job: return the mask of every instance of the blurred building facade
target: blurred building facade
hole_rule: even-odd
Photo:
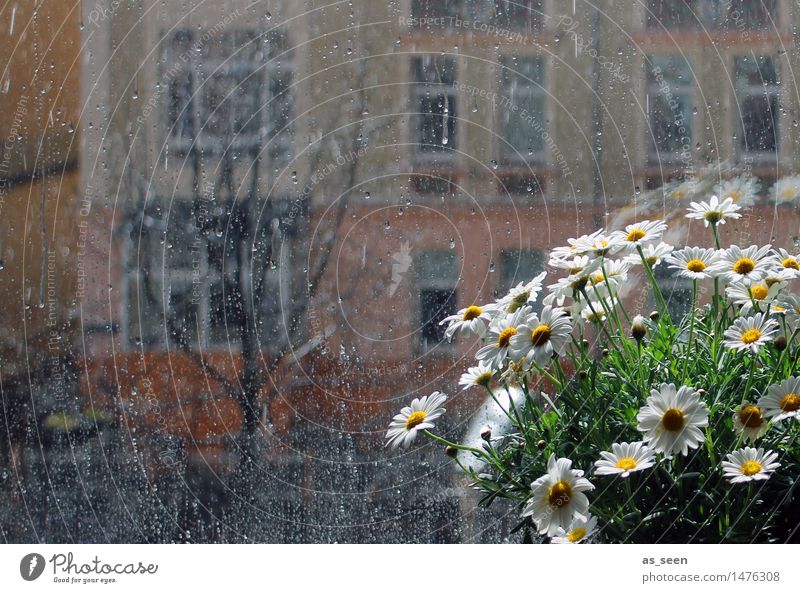
[[[474,504],[453,483],[442,453],[428,444],[409,454],[387,454],[381,442],[388,419],[409,400],[437,389],[452,392],[475,344],[445,342],[438,321],[460,307],[489,300],[545,269],[547,250],[571,237],[632,217],[672,217],[678,240],[705,241],[679,217],[684,204],[655,190],[697,176],[755,175],[766,191],[776,179],[795,172],[800,159],[797,27],[800,7],[789,0],[660,0],[631,3],[546,0],[397,0],[388,3],[102,0],[83,4],[75,33],[80,35],[81,94],[68,93],[80,138],[80,181],[61,246],[72,245],[64,288],[76,301],[63,312],[79,328],[74,345],[81,403],[128,437],[146,483],[174,485],[176,475],[194,495],[195,509],[181,513],[180,524],[216,523],[205,536],[240,540],[248,528],[220,518],[222,503],[238,505],[233,516],[274,525],[262,539],[369,539],[383,523],[411,516],[396,539],[490,539],[505,529],[461,515]],[[747,242],[767,233],[775,245],[790,246],[800,235],[798,208],[763,200],[726,239]],[[481,394],[460,394],[444,426],[456,437],[480,420]],[[232,475],[246,470],[262,492],[237,486]],[[432,475],[428,492],[412,477],[420,467]]]

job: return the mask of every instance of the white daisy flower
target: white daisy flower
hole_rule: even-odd
[[[517,328],[517,334],[511,338],[510,344],[512,356],[516,361],[524,356],[528,365],[534,360],[538,366],[544,366],[549,363],[555,353],[560,355],[569,339],[572,329],[571,323],[562,309],[546,306],[542,311],[541,315],[531,314],[522,325]]]
[[[591,301],[591,303],[587,303],[581,302],[576,304],[581,308],[581,316],[585,322],[589,323],[602,322],[606,321],[607,317],[605,312],[604,305],[609,310],[613,310],[616,302],[614,299],[607,298],[602,301]]]
[[[666,223],[660,220],[654,221],[645,220],[641,222],[632,224],[626,226],[624,231],[615,231],[612,235],[613,238],[626,248],[630,250],[635,250],[637,246],[642,246],[660,239],[667,227]]]
[[[722,250],[714,271],[728,282],[733,282],[745,280],[754,282],[764,278],[772,264],[769,255],[771,245],[761,246],[752,245],[746,249],[742,249],[738,246],[732,245],[728,249]]]
[[[462,334],[470,331],[482,337],[486,331],[486,327],[485,322],[491,321],[491,307],[487,306],[470,305],[469,307],[459,310],[457,314],[449,316],[441,321],[440,325],[449,324],[444,335],[450,341],[455,333],[460,330]]]
[[[603,458],[595,462],[595,474],[600,475],[618,475],[623,478],[629,477],[630,473],[640,471],[652,467],[655,463],[654,457],[655,453],[642,442],[626,443],[612,443],[612,452],[604,451],[599,454]]]
[[[607,257],[617,252],[624,246],[621,239],[613,234],[607,235],[600,229],[589,235],[585,235],[575,240],[575,246],[579,254],[591,255],[595,257]]]
[[[576,515],[566,529],[559,527],[556,535],[550,540],[554,544],[576,544],[585,541],[593,535],[597,529],[597,518],[591,515],[587,517],[580,515]]]
[[[578,255],[570,258],[563,258],[556,256],[552,256],[549,261],[549,265],[554,268],[566,270],[569,275],[590,274],[601,266],[602,260],[583,255]]]
[[[698,280],[714,278],[714,269],[719,261],[719,254],[714,249],[710,249],[698,247],[688,247],[681,250],[675,251],[664,258],[669,265],[670,269],[674,269],[678,271],[679,276]]]
[[[772,419],[775,423],[790,418],[796,418],[800,417],[800,377],[792,376],[778,384],[772,385],[768,387],[766,395],[759,399],[758,405],[764,412],[765,417]]]
[[[655,451],[664,453],[668,458],[674,453],[687,454],[689,449],[697,448],[705,439],[702,429],[708,425],[708,410],[697,392],[687,386],[682,386],[677,392],[675,385],[663,383],[659,390],[653,389],[645,406],[641,408],[637,416],[637,429],[644,433],[649,447]]]
[[[772,264],[768,269],[760,282],[771,288],[776,285],[781,289],[787,285],[792,280],[796,278],[796,272],[790,269],[781,268]]]
[[[559,306],[563,305],[567,297],[577,301],[581,299],[580,291],[584,290],[588,285],[590,278],[589,274],[585,273],[578,273],[565,278],[561,278],[554,284],[548,286],[549,293],[543,300],[543,305],[553,305],[554,303]],[[594,261],[600,261],[599,259]]]
[[[725,224],[726,219],[738,219],[742,216],[737,212],[742,208],[737,204],[735,204],[732,198],[728,197],[721,201],[714,194],[708,202],[703,201],[699,202],[692,202],[688,208],[689,212],[686,217],[692,219],[700,219],[704,221],[704,226],[707,227],[711,224]]]
[[[774,338],[774,335],[778,328],[778,324],[774,319],[770,319],[762,313],[756,313],[755,315],[745,318],[739,317],[734,322],[724,333],[725,339],[723,342],[726,347],[739,351],[748,349],[757,354],[761,347]]]
[[[487,344],[476,352],[476,359],[486,362],[490,367],[498,369],[502,368],[509,353],[511,338],[517,335],[519,325],[528,318],[532,311],[530,307],[525,306],[513,313],[496,318],[490,325],[486,338]]]
[[[744,207],[748,207],[754,204],[760,189],[760,184],[756,178],[751,176],[740,176],[716,185],[713,192],[723,201],[729,198],[736,204]]]
[[[775,308],[778,308],[780,312],[784,313],[793,329],[800,327],[800,297],[794,294],[782,293],[776,300]]]
[[[442,406],[447,399],[446,395],[436,390],[430,395],[414,399],[409,406],[404,407],[393,419],[385,436],[387,440],[386,445],[395,448],[401,445],[406,448],[410,446],[416,437],[418,431],[430,429],[434,427],[433,421],[439,418],[446,411]]]
[[[459,381],[459,385],[463,385],[463,391],[473,386],[488,387],[494,375],[494,371],[490,365],[480,361],[477,366],[471,367],[468,369],[466,373],[463,373]]]
[[[605,260],[601,270],[596,271],[590,278],[587,287],[588,295],[604,298],[610,295],[611,290],[616,291],[622,282],[626,281],[630,265],[629,263],[623,260]]]
[[[745,401],[733,415],[733,424],[736,431],[752,442],[754,442],[766,432],[768,426],[768,422],[765,418],[762,408],[747,401]]]
[[[531,484],[532,495],[523,512],[523,516],[531,516],[541,534],[552,536],[558,535],[558,529],[568,527],[577,514],[586,518],[589,505],[585,492],[595,488],[584,476],[582,470],[572,470],[572,461],[566,458],[557,458],[552,454],[548,460],[547,473]]]
[[[740,281],[729,285],[726,289],[726,296],[735,304],[741,306],[741,313],[743,314],[749,311],[753,307],[753,303],[765,308],[767,304],[773,302],[780,292],[782,286],[776,283],[770,286],[764,282],[749,283]]]
[[[791,202],[796,202],[800,197],[800,175],[793,175],[795,176],[784,177],[776,182],[772,189],[772,194],[777,204]]]
[[[650,244],[643,247],[644,260],[649,264],[651,268],[655,268],[661,261],[673,251],[673,246],[663,242],[662,242],[657,245]],[[624,259],[629,265],[642,265],[642,259],[638,253],[633,253],[626,256]]]
[[[666,191],[665,198],[671,201],[684,201],[694,195],[697,183],[694,179],[689,179],[678,184]]]
[[[800,277],[800,255],[794,255],[782,248],[777,248],[773,254],[773,261],[776,266],[786,271],[791,278],[795,278]]]
[[[497,308],[508,313],[514,313],[522,307],[530,304],[534,304],[538,295],[541,290],[543,281],[547,272],[543,272],[527,283],[521,281],[517,286],[512,288],[509,293],[497,302]]]
[[[765,451],[761,448],[744,447],[726,455],[726,461],[721,462],[725,477],[733,484],[759,480],[767,480],[774,471],[780,467],[780,463],[776,462],[778,454],[771,451]]]

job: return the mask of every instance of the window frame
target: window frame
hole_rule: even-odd
[[[455,313],[460,308],[458,291],[460,271],[458,267],[458,259],[455,254],[448,250],[442,249],[425,249],[418,252],[414,257],[413,270],[414,294],[417,295],[412,306],[416,309],[413,318],[417,321],[419,329],[418,338],[413,341],[415,352],[419,354],[432,354],[441,353],[449,355],[455,347],[455,342],[449,341],[443,337],[440,342],[429,344],[424,338],[422,329],[427,323],[424,319],[424,313],[422,303],[422,293],[426,290],[437,290],[450,292],[453,305],[453,311],[445,310],[441,312],[441,320]],[[453,267],[448,274],[429,274],[422,276],[420,268],[420,258],[441,255],[453,260],[448,264]]]
[[[506,54],[500,60],[501,73],[500,78],[501,91],[500,95],[511,101],[511,97],[506,84],[506,74],[510,73],[508,82],[512,81],[513,77],[530,80],[516,69],[510,67],[505,63],[516,57],[517,61],[524,60],[536,61],[540,63],[541,82],[531,81],[523,87],[522,92],[529,96],[542,98],[542,131],[530,130],[539,135],[542,145],[541,149],[529,153],[527,146],[521,150],[510,141],[507,130],[512,124],[511,116],[507,121],[502,121],[503,113],[498,113],[497,117],[501,118],[498,123],[503,132],[503,140],[498,140],[498,161],[509,167],[532,166],[547,166],[550,162],[550,152],[543,135],[545,131],[553,137],[556,133],[547,127],[547,121],[553,122],[554,118],[549,117],[550,113],[549,97],[545,86],[548,79],[548,68],[549,62],[542,54],[525,54],[521,56]],[[521,92],[519,87],[514,92],[516,96]]]
[[[452,68],[452,81],[457,81],[458,63],[456,58],[448,55],[442,56],[438,54],[427,53],[414,56],[411,61],[411,78],[412,124],[409,128],[411,136],[410,144],[413,148],[412,162],[417,165],[437,165],[454,166],[458,157],[457,153],[460,135],[458,98],[458,90],[452,83],[440,82],[434,83],[418,79],[417,74],[421,71],[417,64],[428,58],[449,60]],[[448,132],[448,144],[423,143],[421,136],[423,122],[425,117],[435,115],[423,113],[421,109],[421,102],[428,95],[432,98],[444,95],[447,101],[444,107],[448,110],[447,124],[448,130],[452,119],[452,138]],[[427,150],[421,150],[422,146],[431,147]]]
[[[690,58],[681,54],[647,54],[645,58],[645,86],[646,122],[645,126],[646,142],[645,160],[648,165],[660,164],[675,165],[681,163],[684,156],[683,142],[678,151],[668,151],[658,146],[658,138],[655,133],[653,122],[654,115],[652,97],[663,95],[657,78],[652,79],[654,67],[661,67],[656,65],[660,61],[679,59],[686,63],[685,80],[678,84],[673,80],[668,80],[670,95],[686,98],[688,102],[686,110],[683,114],[684,125],[688,128],[687,143],[691,149],[695,141],[695,117],[693,110],[696,98],[696,89],[693,79],[693,71]],[[673,110],[673,125],[675,119]]]
[[[771,60],[775,74],[775,82],[770,84],[752,84],[740,85],[737,66],[740,59],[751,59],[753,55],[735,55],[733,67],[735,91],[733,115],[735,119],[736,136],[733,140],[734,144],[734,152],[737,162],[774,163],[780,158],[781,146],[780,133],[781,129],[780,90],[780,61],[773,55],[755,55],[756,60],[766,58]],[[745,150],[746,139],[745,130],[745,118],[742,110],[743,100],[754,97],[765,97],[770,107],[770,111],[774,125],[774,149],[768,150]],[[772,111],[772,103],[774,99],[776,109]]]

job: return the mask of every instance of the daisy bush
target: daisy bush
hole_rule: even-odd
[[[649,219],[611,231],[599,230],[551,250],[549,281],[544,274],[517,286],[494,303],[472,305],[443,320],[448,338],[477,340],[474,366],[465,370],[457,388],[482,390],[505,421],[482,427],[478,437],[455,438],[435,428],[447,405],[444,392],[415,400],[394,418],[387,434],[388,446],[410,446],[418,434],[442,444],[480,494],[482,506],[504,498],[517,506],[520,528],[555,543],[604,542],[739,542],[792,540],[800,520],[795,492],[800,466],[797,438],[800,431],[800,298],[795,292],[800,271],[798,254],[766,245],[720,245],[719,226],[739,220],[742,196],[753,192],[753,187],[728,184],[706,202],[691,202],[686,217],[704,222],[710,247],[665,244],[666,223]],[[671,312],[653,271],[658,267],[692,286],[691,306],[681,317]],[[640,288],[642,278],[648,298],[630,299],[630,287]],[[788,201],[793,186],[788,181],[774,191]]]

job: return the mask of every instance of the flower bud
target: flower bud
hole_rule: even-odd
[[[485,426],[481,429],[480,436],[483,440],[488,442],[491,438],[492,434],[491,428],[487,426]]]
[[[705,396],[706,392],[706,390],[702,388],[701,388],[697,390],[698,395],[703,396]]]
[[[660,318],[660,314],[658,311],[654,310],[649,314],[649,318],[654,321],[656,321]]]
[[[647,327],[645,319],[641,315],[637,315],[633,320],[631,328],[632,337],[638,342],[641,342],[647,334]]]
[[[450,445],[446,446],[444,451],[446,455],[452,458],[456,457],[458,452],[456,448]]]
[[[545,448],[547,443],[546,442],[546,441],[542,439],[537,442],[537,447],[541,450]]]
[[[601,352],[601,353],[603,357],[607,357],[609,354],[609,349],[605,348],[603,348]]]
[[[787,345],[787,340],[785,336],[781,335],[776,338],[773,343],[777,351],[782,351],[786,349]]]

